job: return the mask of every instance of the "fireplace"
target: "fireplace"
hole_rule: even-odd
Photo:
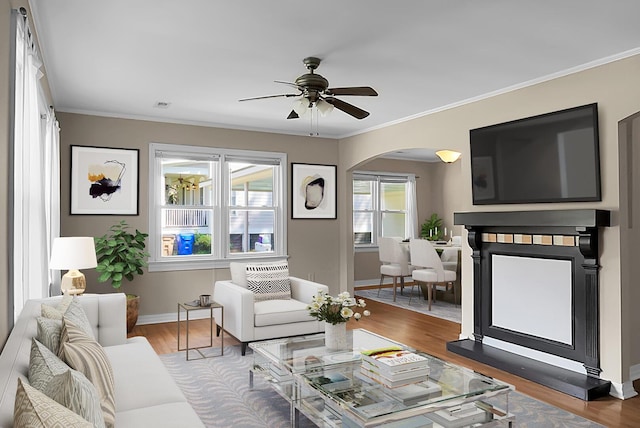
[[[473,251],[474,292],[474,310],[473,339],[450,342],[447,347],[451,351],[496,367],[586,400],[609,394],[610,382],[600,379],[599,341],[598,246],[599,228],[609,226],[610,213],[603,210],[555,210],[548,211],[480,212],[454,213],[454,224],[464,226],[468,231],[468,241]]]

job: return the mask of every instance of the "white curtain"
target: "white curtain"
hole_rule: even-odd
[[[48,296],[50,282],[48,264],[51,241],[59,232],[59,148],[57,124],[53,112],[42,108],[43,102],[39,80],[42,76],[40,69],[41,65],[26,18],[15,11],[16,29],[15,88],[13,159],[13,269],[14,319],[20,314],[26,300]]]

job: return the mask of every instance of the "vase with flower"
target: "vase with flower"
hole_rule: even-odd
[[[335,350],[346,349],[347,345],[346,332],[346,322],[352,319],[359,320],[363,316],[369,316],[371,311],[364,309],[367,303],[362,299],[352,298],[348,292],[343,292],[334,297],[323,292],[313,297],[312,302],[308,305],[308,309],[312,317],[325,322],[325,345],[328,349]]]

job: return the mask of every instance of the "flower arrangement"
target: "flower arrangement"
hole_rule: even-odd
[[[311,315],[320,321],[324,321],[333,325],[346,322],[352,318],[357,321],[363,316],[370,316],[370,310],[365,310],[358,312],[352,308],[362,308],[366,307],[366,302],[362,299],[356,299],[350,296],[349,292],[342,292],[337,297],[333,297],[323,292],[313,297],[312,301],[307,307]]]

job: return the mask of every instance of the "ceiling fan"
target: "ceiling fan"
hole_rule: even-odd
[[[329,88],[329,84],[328,80],[319,74],[314,72],[320,64],[321,59],[314,57],[306,57],[303,61],[309,72],[298,77],[293,83],[281,81],[274,82],[284,84],[295,87],[300,93],[293,93],[256,97],[242,99],[238,101],[246,101],[282,97],[300,97],[300,103],[296,105],[287,118],[288,119],[294,119],[299,118],[304,111],[315,106],[320,112],[329,110],[334,107],[358,119],[365,119],[370,113],[335,97],[336,96],[377,96],[378,94],[373,88],[365,86],[353,87]]]

